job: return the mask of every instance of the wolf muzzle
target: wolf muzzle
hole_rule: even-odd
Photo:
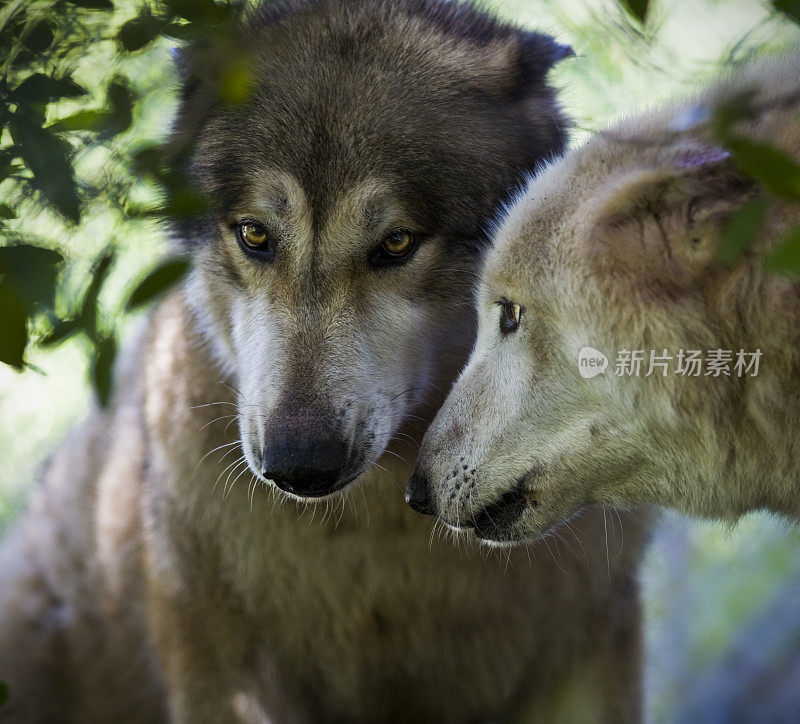
[[[275,409],[267,422],[261,449],[260,471],[263,476],[285,492],[304,498],[318,498],[337,492],[354,479],[351,448],[346,439],[345,431],[340,429],[340,423],[327,405],[320,404],[319,400],[302,399],[298,394],[287,394]]]

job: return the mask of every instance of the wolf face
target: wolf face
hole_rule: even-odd
[[[471,301],[487,221],[523,173],[564,148],[564,123],[545,78],[548,68],[569,51],[549,38],[498,23],[468,6],[416,1],[347,3],[333,2],[266,4],[241,31],[241,44],[251,49],[256,83],[249,101],[235,107],[216,102],[199,64],[190,66],[176,134],[193,135],[191,168],[198,185],[214,202],[214,214],[181,230],[182,242],[195,259],[188,292],[212,348],[238,387],[241,440],[251,471],[293,496],[316,499],[343,488],[379,459],[404,422],[451,382],[474,338]]]
[[[605,132],[541,173],[512,207],[496,233],[496,244],[488,256],[478,297],[479,333],[471,358],[427,432],[407,496],[414,507],[434,513],[453,526],[474,528],[477,537],[497,543],[531,540],[592,503],[627,507],[642,503],[667,505],[692,514],[732,518],[761,506],[792,514],[796,456],[789,447],[797,417],[793,409],[799,360],[793,343],[799,311],[797,282],[767,274],[762,267],[764,252],[797,218],[797,212],[775,203],[761,237],[747,258],[731,269],[718,260],[717,250],[724,225],[759,190],[738,171],[728,154],[699,132],[676,135],[670,128],[686,109],[672,107]],[[758,97],[767,109],[751,126],[738,129],[777,142],[796,158],[800,153],[800,129],[796,121],[797,59],[791,63],[757,68],[702,99],[705,108],[746,88],[768,85]],[[725,374],[681,368],[679,350],[760,351],[764,359],[758,376],[737,374],[733,357]],[[601,357],[595,374],[581,374],[579,358],[590,347],[612,359],[607,369]],[[647,351],[638,373],[619,365],[619,350]]]

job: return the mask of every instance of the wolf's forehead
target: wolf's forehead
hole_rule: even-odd
[[[413,226],[410,215],[389,182],[376,177],[366,179],[321,195],[305,187],[300,178],[285,171],[274,169],[255,175],[237,204],[236,213],[243,217],[254,214],[261,218],[277,218],[281,224],[291,228],[291,236],[297,238],[305,248],[312,239],[318,247],[344,239],[351,240],[378,235],[390,226]]]

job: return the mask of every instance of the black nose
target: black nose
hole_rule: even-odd
[[[281,490],[303,497],[321,497],[337,491],[350,482],[344,472],[347,462],[347,445],[342,442],[326,440],[285,444],[265,445],[261,471],[264,477],[274,482]]]
[[[412,509],[420,513],[428,515],[435,515],[429,494],[429,485],[426,477],[418,472],[415,471],[410,480],[406,492],[405,499]]]

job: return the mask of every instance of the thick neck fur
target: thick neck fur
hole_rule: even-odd
[[[279,657],[297,676],[280,682],[281,696],[299,687],[325,699],[324,711],[358,712],[368,717],[387,708],[398,713],[422,700],[439,701],[443,695],[454,720],[468,712],[500,706],[527,664],[516,652],[522,639],[547,647],[536,600],[560,618],[578,604],[574,592],[579,586],[581,599],[609,586],[637,559],[646,535],[646,515],[623,513],[624,531],[604,523],[603,511],[592,508],[573,521],[565,537],[569,545],[556,554],[557,540],[507,551],[495,564],[472,538],[454,544],[426,518],[413,513],[403,502],[404,488],[413,466],[416,443],[393,446],[345,496],[306,508],[257,486],[245,466],[237,461],[235,424],[228,425],[233,393],[211,361],[180,296],[161,307],[149,347],[144,380],[146,421],[152,445],[149,479],[145,490],[150,556],[163,595],[188,602],[211,598],[208,605],[232,611],[229,626],[247,630],[251,646]],[[476,660],[458,664],[476,672],[471,690],[442,694],[434,676],[427,696],[420,690],[412,703],[386,700],[388,689],[372,678],[390,671],[424,689],[426,682],[410,674],[420,667],[441,672],[452,665],[452,650],[466,646]],[[356,641],[369,635],[371,655],[383,662],[377,670]],[[232,660],[242,655],[237,636],[225,630]],[[549,623],[565,651],[573,634]],[[315,681],[307,652],[314,651],[315,666],[327,673]],[[620,555],[609,555],[605,536],[618,541],[609,545]],[[322,702],[308,701],[311,710]]]

